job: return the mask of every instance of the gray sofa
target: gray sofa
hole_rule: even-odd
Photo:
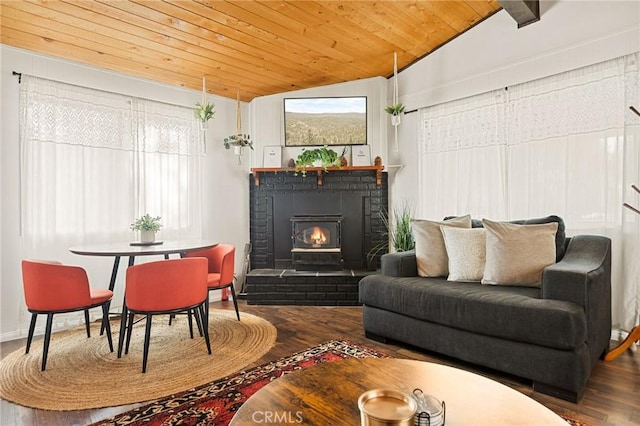
[[[417,276],[415,252],[390,253],[382,256],[381,273],[365,277],[359,282],[360,300],[363,305],[363,322],[366,336],[377,341],[397,341],[532,380],[534,390],[574,402],[579,401],[592,369],[608,348],[611,330],[611,245],[609,239],[601,236],[581,235],[565,239],[563,225],[558,233],[556,243],[560,245],[557,262],[544,270],[541,287],[495,286],[476,283],[447,281],[446,277],[426,278]]]

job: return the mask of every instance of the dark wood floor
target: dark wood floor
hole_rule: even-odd
[[[364,338],[362,326],[362,311],[360,307],[304,307],[282,306],[249,306],[240,300],[240,310],[268,319],[278,329],[277,344],[265,355],[253,364],[258,365],[333,339],[346,339],[375,348],[395,357],[415,359],[450,365],[490,377],[531,397],[557,413],[585,422],[592,426],[607,425],[640,425],[640,351],[628,351],[612,362],[599,361],[595,368],[589,381],[584,396],[578,405],[531,391],[530,382],[497,372],[480,368],[432,353],[426,353],[407,346],[381,344]],[[2,401],[0,407],[0,425],[85,425],[131,409],[141,404],[113,407],[104,409],[62,412],[35,410]],[[24,345],[24,340],[0,343],[1,357]],[[232,302],[214,302],[211,306],[218,309],[233,309]],[[612,348],[617,343],[611,342]]]

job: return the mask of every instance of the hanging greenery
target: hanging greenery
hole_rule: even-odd
[[[385,108],[385,112],[386,112],[391,115],[396,116],[397,116],[404,112],[405,108],[405,106],[401,103],[395,103],[397,104],[390,105],[386,107]]]
[[[203,104],[199,102],[196,102],[195,114],[198,119],[203,123],[215,117],[215,112],[214,108],[216,106],[212,103],[207,103],[209,102]]]
[[[326,171],[328,167],[341,167],[341,157],[346,153],[346,148],[344,148],[342,153],[340,156],[335,150],[329,149],[326,145],[320,148],[310,149],[303,148],[302,153],[299,154],[295,162],[296,174],[299,172],[304,176],[306,175],[306,167],[321,167]]]

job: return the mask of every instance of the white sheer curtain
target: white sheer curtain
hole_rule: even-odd
[[[639,252],[639,217],[622,206],[623,202],[640,205],[640,197],[629,186],[639,181],[640,148],[636,147],[640,132],[640,119],[629,110],[629,106],[640,103],[638,84],[638,53],[558,75],[452,102],[423,109],[420,161],[420,189],[419,212],[423,217],[440,218],[447,215],[471,213],[473,217],[507,220],[558,214],[566,221],[568,235],[587,233],[610,236],[613,242],[613,322],[626,330],[638,323],[640,304],[639,270],[636,266]]]
[[[52,259],[83,266],[87,269],[93,286],[107,287],[113,259],[81,257],[69,253],[68,248],[75,245],[115,241],[127,241],[135,238],[129,226],[135,218],[147,212],[162,217],[161,239],[197,237],[201,235],[201,207],[199,142],[199,127],[190,108],[175,106],[23,75],[20,90],[21,172],[21,212],[22,258]],[[121,272],[114,305],[121,303],[122,276]],[[74,316],[58,318],[58,326]]]

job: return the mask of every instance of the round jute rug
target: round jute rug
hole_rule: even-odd
[[[275,343],[277,332],[273,325],[260,317],[241,312],[241,321],[237,321],[234,311],[217,310],[211,309],[209,321],[212,355],[208,355],[204,338],[200,337],[194,321],[194,338],[190,340],[187,317],[179,314],[169,327],[168,316],[157,316],[153,320],[146,374],[141,372],[145,322],[141,321],[134,326],[129,353],[117,359],[119,320],[112,320],[114,352],[109,351],[106,336],[99,336],[99,322],[91,324],[91,338],[87,338],[84,326],[52,334],[46,371],[40,371],[42,352],[42,339],[33,342],[29,354],[24,353],[24,347],[10,354],[0,361],[0,398],[29,407],[50,410],[76,410],[121,405],[155,399],[189,389],[223,377],[240,370],[265,354]]]

